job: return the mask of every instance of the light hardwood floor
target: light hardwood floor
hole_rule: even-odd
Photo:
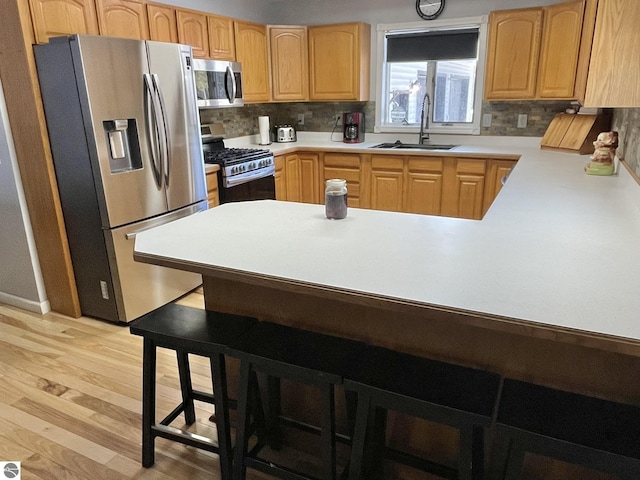
[[[142,338],[130,334],[128,327],[84,317],[74,319],[54,313],[39,315],[0,304],[0,461],[21,461],[23,479],[91,479],[95,480],[144,479],[219,479],[219,467],[217,455],[156,438],[156,463],[151,469],[141,467],[141,382]],[[179,403],[180,395],[175,356],[173,352],[161,349],[158,354],[158,412],[165,415]],[[191,363],[194,388],[210,391],[211,387],[208,360],[193,356]],[[210,437],[215,435],[213,424],[208,421],[212,406],[199,403],[196,424],[189,429]],[[202,292],[198,290],[178,302],[198,307],[203,307]],[[262,475],[250,473],[247,479],[270,478]],[[182,416],[173,425],[181,427]]]

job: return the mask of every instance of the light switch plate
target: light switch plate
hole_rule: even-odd
[[[490,127],[492,123],[492,114],[483,114],[482,119],[482,127]]]

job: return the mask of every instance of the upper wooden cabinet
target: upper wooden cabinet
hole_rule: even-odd
[[[205,13],[197,11],[182,9],[176,9],[177,30],[178,42],[183,44],[192,45],[193,57],[205,58],[209,58],[209,43],[207,17]]]
[[[535,85],[540,48],[543,8],[528,8],[513,10],[495,11],[490,13],[489,24],[489,36],[487,58],[487,69],[485,85],[485,98],[490,99],[512,99],[533,98],[535,94]]]
[[[571,0],[547,6],[512,10],[496,11],[490,13],[485,98],[489,100],[530,99],[583,99],[592,40],[597,0]]]
[[[47,43],[50,37],[65,35],[76,33],[81,34],[99,34],[97,15],[94,0],[29,0],[30,9],[35,35],[36,43]]]
[[[235,31],[236,59],[242,64],[243,72],[243,90],[245,102],[269,102],[270,96],[269,50],[266,25],[237,21],[234,23]]]
[[[640,107],[640,58],[635,50],[640,43],[640,3],[636,0],[601,0],[598,7],[594,38],[584,105],[598,107]]]
[[[303,101],[309,99],[309,80],[307,26],[268,26],[271,58],[272,100],[277,101]]]
[[[177,43],[178,39],[175,8],[171,6],[163,4],[147,3],[147,13],[149,25],[149,37],[151,40]]]
[[[234,28],[234,22],[232,18],[213,15],[207,15],[208,34],[209,44],[209,53],[210,57],[219,60],[236,61],[235,39]]]
[[[147,10],[141,0],[96,0],[100,34],[106,36],[128,38],[144,40],[149,39],[149,28],[147,16]]]
[[[310,75],[309,96],[310,100],[345,100],[362,101],[369,100],[370,40],[370,25],[363,23],[348,23],[342,24],[319,26],[312,26],[308,28],[309,43],[309,65]]]

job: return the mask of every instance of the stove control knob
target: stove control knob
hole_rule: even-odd
[[[236,167],[231,167],[231,173],[234,174],[236,173]]]

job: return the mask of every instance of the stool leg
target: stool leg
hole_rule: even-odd
[[[459,474],[458,478],[461,480],[482,480],[484,477],[484,430],[481,426],[463,426],[460,430]]]
[[[152,427],[155,423],[155,407],[156,385],[156,344],[150,339],[144,337],[143,348],[143,371],[142,400],[142,466],[146,468],[153,466],[155,460],[154,451],[154,436],[152,431]]]
[[[248,441],[249,417],[248,410],[249,398],[249,390],[250,374],[252,369],[250,361],[242,361],[240,369],[239,380],[238,415],[238,426],[236,430],[236,439],[234,449],[233,472],[233,480],[245,480],[246,470],[244,459],[247,452]]]
[[[229,409],[226,376],[226,368],[224,355],[220,354],[209,359],[213,378],[214,397],[216,420],[217,433],[219,449],[220,468],[222,480],[231,480],[232,453],[230,431]]]
[[[195,421],[195,413],[193,397],[193,390],[191,380],[189,362],[187,353],[182,351],[176,351],[180,383],[182,395],[185,421],[186,425],[192,425]]]
[[[324,473],[322,477],[326,480],[335,480],[336,476],[336,458],[335,435],[335,405],[334,388],[333,384],[320,385],[321,393],[321,433],[322,453]]]
[[[360,480],[362,473],[367,425],[369,420],[369,416],[371,401],[370,395],[362,393],[358,394],[357,408],[354,429],[352,439],[352,446],[349,467],[349,480]]]
[[[249,407],[253,421],[255,432],[258,437],[259,444],[266,444],[268,435],[264,410],[257,375],[255,371],[251,370],[249,377]]]
[[[521,442],[512,441],[505,473],[505,480],[518,480],[520,479],[524,462],[525,452],[520,443]]]
[[[492,449],[491,460],[489,465],[490,471],[489,476],[490,480],[504,480],[506,472],[506,466],[508,461],[511,444],[511,438],[507,435],[501,433],[498,427],[496,427]]]
[[[280,428],[279,419],[281,412],[281,407],[280,403],[281,399],[281,387],[280,378],[269,375],[267,377],[267,424],[266,428],[268,433],[268,442],[270,447],[276,451],[281,450],[282,446],[282,433]]]

